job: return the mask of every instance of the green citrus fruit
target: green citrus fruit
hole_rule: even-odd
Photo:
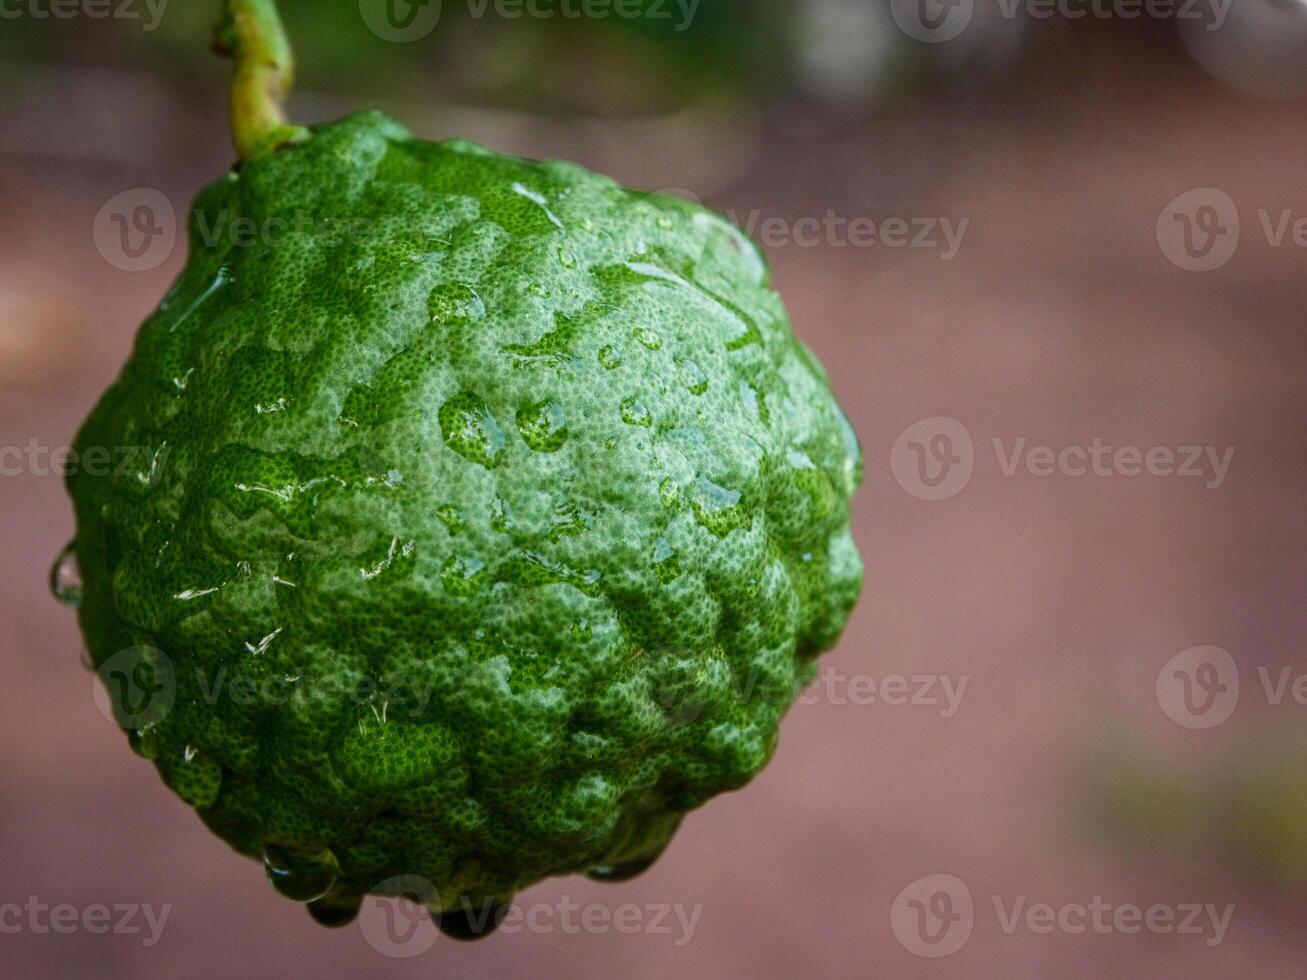
[[[264,857],[276,886],[333,922],[395,875],[432,881],[435,912],[464,900],[501,902],[542,877],[578,871],[619,879],[654,860],[686,811],[751,780],[772,754],[782,713],[844,625],[862,582],[848,504],[862,473],[857,442],[813,356],[794,338],[758,250],[726,220],[682,201],[631,192],[573,165],[506,158],[464,141],[420,142],[382,115],[365,114],[316,128],[306,142],[249,162],[200,194],[191,217],[191,260],[158,311],[142,327],[129,363],[82,428],[75,448],[137,447],[140,464],[106,476],[70,476],[84,589],[79,615],[96,667],[136,650],[126,689],[144,666],[167,682],[168,708],[133,724],[133,703],[116,705],[134,745],[218,834],[243,853]]]

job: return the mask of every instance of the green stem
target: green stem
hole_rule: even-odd
[[[289,123],[282,109],[282,103],[291,86],[293,75],[293,55],[276,8],[275,0],[224,0],[224,11],[215,33],[214,50],[235,60],[235,74],[232,85],[230,114],[233,137],[240,159],[249,160],[275,151],[278,147],[305,139],[309,133],[306,129]]]

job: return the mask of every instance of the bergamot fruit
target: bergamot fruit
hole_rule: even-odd
[[[858,444],[813,355],[795,339],[758,250],[728,221],[687,202],[628,191],[577,166],[502,156],[466,141],[420,142],[384,115],[367,113],[315,128],[249,159],[199,195],[190,220],[191,259],[76,439],[76,448],[140,446],[142,465],[106,476],[71,475],[83,588],[79,616],[94,664],[126,693],[114,706],[136,749],[223,840],[266,863],[274,884],[327,922],[347,921],[364,895],[414,878],[434,884],[423,899],[450,932],[468,931],[457,909],[499,904],[542,877],[577,872],[619,880],[654,861],[686,812],[749,781],[769,760],[785,708],[845,624],[863,577],[850,529],[850,499],[861,477]]]

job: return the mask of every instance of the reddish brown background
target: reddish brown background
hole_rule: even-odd
[[[703,903],[702,919],[684,947],[661,935],[501,935],[471,947],[445,941],[413,961],[381,958],[355,928],[325,932],[268,887],[261,870],[214,838],[95,710],[72,612],[52,603],[44,582],[50,559],[71,534],[71,509],[55,477],[0,477],[0,691],[0,902],[172,903],[172,917],[154,949],[132,936],[0,934],[0,973],[10,976],[751,976],[1299,976],[1303,969],[1302,889],[1269,887],[1226,867],[1218,854],[1180,860],[1116,850],[1089,827],[1084,756],[1116,737],[1138,738],[1164,757],[1201,766],[1246,733],[1281,724],[1301,732],[1305,708],[1246,708],[1217,730],[1190,732],[1168,722],[1153,696],[1158,668],[1186,646],[1220,644],[1248,668],[1304,664],[1304,454],[1307,258],[1299,247],[1270,248],[1255,232],[1255,208],[1307,210],[1307,131],[1300,103],[1260,101],[1230,92],[1180,60],[1140,63],[1125,54],[1031,73],[996,91],[914,95],[867,118],[782,106],[695,152],[615,130],[605,142],[460,116],[460,132],[510,150],[576,156],[631,181],[699,189],[713,206],[790,217],[825,213],[969,216],[967,239],[954,261],[911,250],[779,247],[770,255],[798,331],[822,358],[864,444],[868,477],[857,499],[857,537],[869,570],[863,599],[829,665],[844,674],[968,674],[970,683],[956,717],[916,706],[801,704],[788,716],[776,760],[752,785],[691,815],[665,858],[643,878],[614,887],[569,878],[536,885],[521,902]],[[65,112],[15,106],[0,125],[11,137],[0,160],[0,445],[64,445],[128,352],[136,325],[155,306],[184,257],[143,275],[119,273],[96,253],[89,227],[101,203],[127,187],[156,186],[181,203],[229,162],[219,115],[185,120],[165,102],[128,118],[158,131],[87,131],[113,93],[71,74]],[[986,446],[1024,436],[1032,442],[1236,446],[1224,487],[1183,480],[1003,477]],[[988,896],[1052,902],[1235,902],[1232,926],[1219,947],[1184,936],[1002,933]],[[1153,236],[1157,213],[1180,191],[1219,186],[1240,202],[1246,238],[1230,265],[1210,274],[1185,273],[1166,262]],[[927,504],[902,491],[889,472],[889,448],[908,424],[938,414],[962,420],[980,448],[973,482],[954,500]],[[890,927],[889,905],[908,881],[940,871],[969,883],[979,912],[969,945],[947,960],[920,960],[898,944]],[[733,181],[707,187],[693,160],[709,153],[746,158]],[[430,137],[455,124],[441,116],[413,124]],[[346,107],[320,96],[322,116]]]

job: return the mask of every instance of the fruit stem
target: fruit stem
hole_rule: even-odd
[[[215,31],[213,46],[216,53],[234,58],[235,73],[231,89],[230,117],[234,143],[241,160],[250,160],[267,154],[286,144],[300,141],[308,136],[308,129],[289,123],[282,109],[282,103],[291,86],[293,75],[293,55],[276,7],[275,0],[224,0],[224,13]]]

